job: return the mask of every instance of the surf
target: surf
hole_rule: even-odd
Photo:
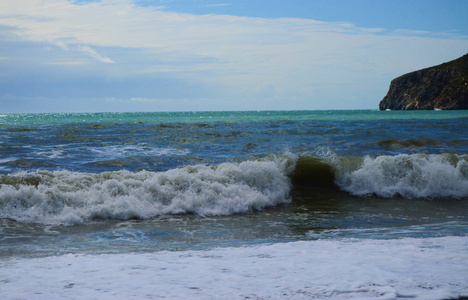
[[[406,199],[417,198],[463,198],[468,196],[468,156],[453,154],[400,154],[395,156],[385,155],[373,157],[366,155],[355,168],[347,168],[342,165],[336,166],[337,172],[336,184],[343,190],[358,196],[375,195],[382,198],[401,197]]]
[[[309,195],[329,197],[345,193],[353,197],[404,198],[437,199],[441,198],[460,199],[468,197],[468,156],[453,154],[408,154],[355,157],[341,157],[329,150],[310,153],[294,154],[289,152],[237,162],[227,162],[216,165],[192,165],[160,172],[146,171],[114,171],[95,173],[38,170],[33,172],[20,172],[0,176],[0,218],[10,219],[20,222],[71,225],[106,220],[149,219],[164,215],[179,214],[192,214],[202,216],[228,215],[254,212],[281,205],[288,205],[301,197],[295,197],[303,191]],[[308,201],[314,201],[314,197],[306,197]]]
[[[235,163],[223,163],[215,166],[201,165],[194,165],[162,172],[142,171],[138,172],[124,171],[105,172],[96,174],[65,171],[47,171],[23,172],[0,176],[0,217],[22,222],[71,225],[85,223],[98,220],[127,219],[147,219],[169,214],[222,215],[251,212],[290,202],[289,192],[291,187],[288,175],[294,170],[294,157],[281,156],[268,159]]]

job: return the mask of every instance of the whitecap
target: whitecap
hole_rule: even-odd
[[[382,197],[389,197],[400,196],[404,198],[441,198],[445,197],[460,198],[468,196],[468,157],[464,155],[442,154],[432,154],[428,155],[420,154],[402,155],[392,156],[365,157],[361,164],[354,170],[347,170],[338,165],[337,168],[337,184],[344,190],[349,192],[354,195],[364,196],[373,194]]]
[[[8,176],[8,184],[2,184],[0,188],[0,218],[8,218],[23,222],[32,222],[48,224],[79,224],[95,220],[118,219],[146,219],[169,214],[225,215],[250,212],[289,202],[290,181],[288,176],[294,169],[295,159],[292,155],[257,161],[246,161],[239,163],[224,163],[217,166],[196,165],[162,172],[143,171],[139,172],[121,171],[95,174],[64,171],[48,171],[22,172]]]

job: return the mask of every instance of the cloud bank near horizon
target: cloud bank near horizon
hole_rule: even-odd
[[[271,19],[222,15],[197,15],[165,11],[164,7],[139,6],[130,0],[89,2],[78,4],[64,0],[48,0],[34,1],[19,0],[0,2],[0,99],[4,112],[38,111],[130,111],[292,109],[333,109],[376,108],[393,77],[421,68],[441,63],[465,54],[468,44],[468,38],[448,33],[412,32],[405,30],[390,32],[381,28],[360,28],[348,23],[332,23],[308,19],[280,18]]]

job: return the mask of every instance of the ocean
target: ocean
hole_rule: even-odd
[[[457,299],[468,295],[468,111],[397,111],[354,110],[350,111],[285,111],[29,114],[0,114],[0,299],[390,299]]]

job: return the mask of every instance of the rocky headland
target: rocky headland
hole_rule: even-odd
[[[379,105],[380,110],[432,110],[436,109],[447,110],[461,110],[468,109],[468,53],[458,59],[432,67],[420,70],[403,75],[391,81],[390,87],[388,92]]]

